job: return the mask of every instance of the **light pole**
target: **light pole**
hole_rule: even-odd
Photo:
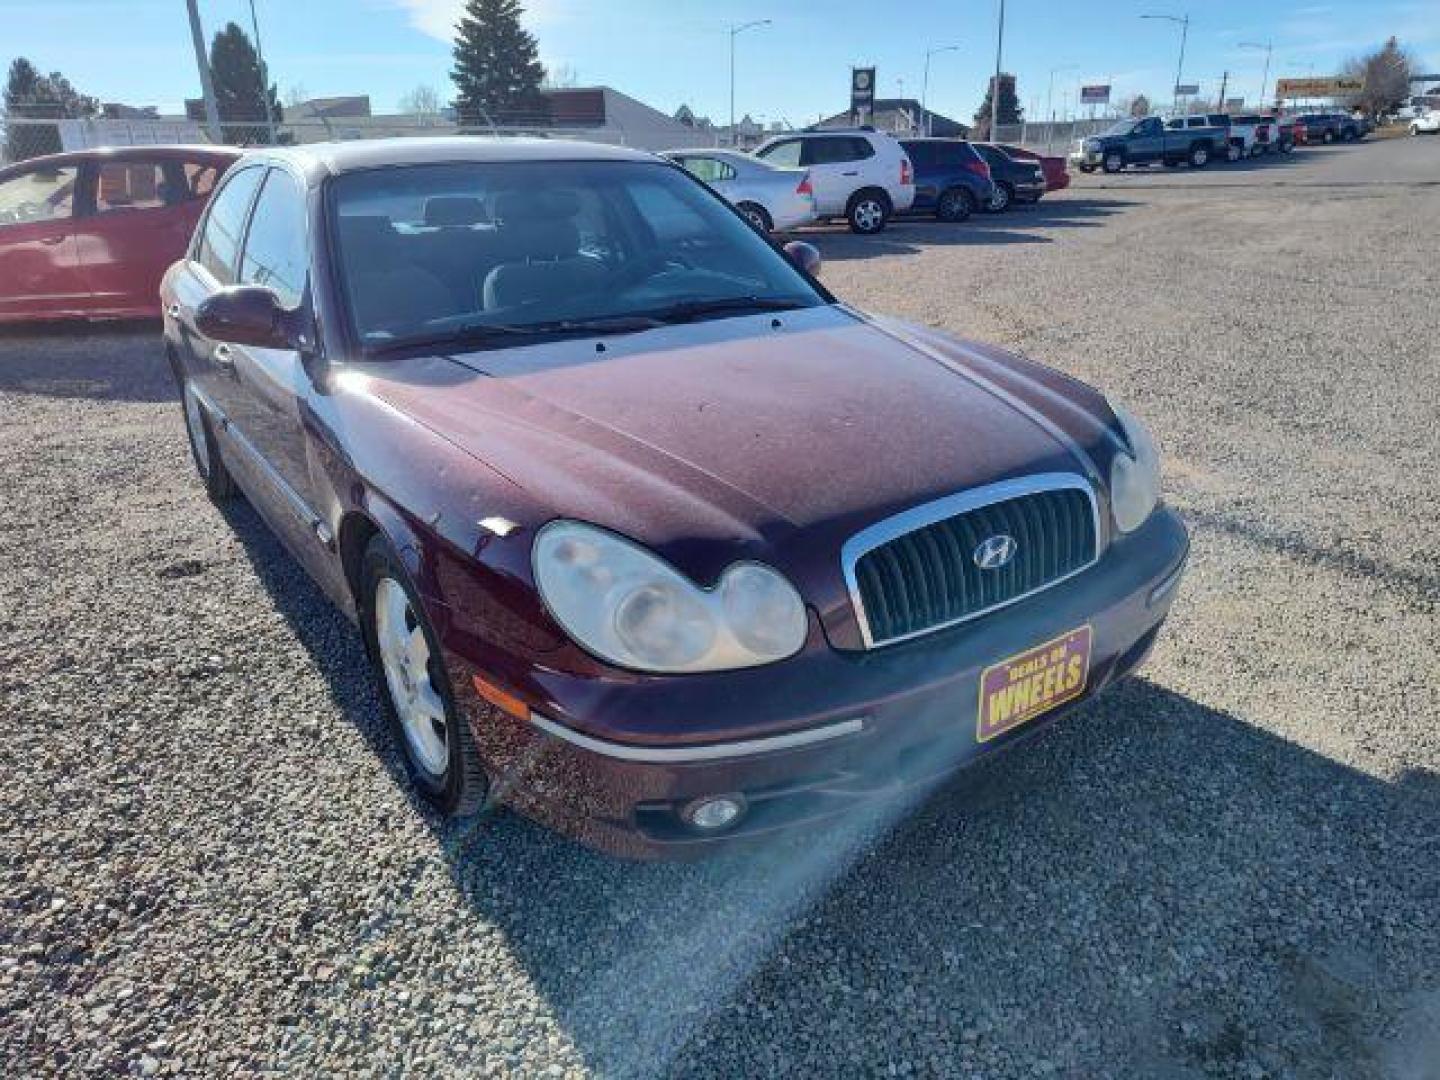
[[[738,133],[736,129],[735,104],[735,40],[738,35],[746,30],[772,24],[770,19],[764,19],[731,26],[729,32],[730,94],[730,130],[732,147],[738,146]]]
[[[1181,34],[1179,56],[1175,86],[1173,107],[1178,111],[1178,88],[1181,83],[1189,19],[1188,13],[1181,17],[1165,14],[1143,14],[1139,17],[1143,19],[1153,19],[1169,21],[1181,25]]]
[[[932,134],[932,128],[928,106],[928,82],[931,57],[936,54],[953,51],[958,51],[959,45],[949,45],[930,49],[925,54],[924,75],[922,85],[922,115],[924,123],[924,132],[927,137]]]
[[[273,114],[270,108],[270,101],[268,73],[264,59],[255,7],[255,0],[249,0],[249,4],[257,58],[257,64],[261,85],[261,99],[266,119],[269,141],[272,146],[277,142]]]
[[[1239,48],[1263,49],[1266,53],[1260,93],[1258,100],[1258,107],[1264,108],[1266,103],[1266,91],[1268,84],[1268,73],[1274,44],[1269,41],[1265,43],[1239,42]]]
[[[1056,120],[1053,108],[1053,96],[1054,78],[1057,73],[1077,69],[1079,65],[1071,64],[1050,69],[1048,83],[1046,112],[1048,119],[1046,142],[1046,151],[1050,149],[1053,132]]]

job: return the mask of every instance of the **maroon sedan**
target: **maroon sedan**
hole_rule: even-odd
[[[414,783],[445,812],[466,813],[498,799],[589,843],[630,856],[678,854],[820,820],[934,778],[1027,734],[1139,666],[1169,610],[1187,553],[1185,528],[1159,501],[1157,454],[1142,424],[1087,386],[1013,355],[844,307],[814,280],[819,255],[805,244],[776,248],[721,199],[670,162],[638,152],[560,141],[388,139],[248,155],[224,179],[187,254],[164,279],[165,330],[197,469],[214,500],[242,490],[339,607],[359,623]]]
[[[1008,144],[994,144],[1011,157],[1020,160],[1028,160],[1040,163],[1045,177],[1047,193],[1063,189],[1069,186],[1071,179],[1066,166],[1066,158],[1058,156],[1043,155],[1025,148]]]
[[[212,189],[240,152],[226,147],[146,147],[76,151],[29,160],[0,170],[0,322],[80,318],[146,317],[159,314],[158,287],[165,270],[183,254]]]

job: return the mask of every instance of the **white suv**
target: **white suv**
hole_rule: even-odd
[[[871,130],[803,131],[770,139],[755,150],[755,155],[773,165],[807,168],[813,190],[817,217],[821,219],[844,217],[856,233],[868,234],[882,231],[892,213],[907,211],[916,197],[912,164],[898,141],[890,135]]]

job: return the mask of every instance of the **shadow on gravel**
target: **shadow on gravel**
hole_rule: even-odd
[[[999,214],[974,214],[965,222],[949,224],[922,217],[896,219],[885,232],[874,236],[858,236],[842,226],[800,231],[794,235],[817,246],[825,260],[845,261],[919,252],[933,247],[1017,244],[1048,244],[1054,238],[1023,230],[1099,227],[1107,217],[1138,204],[1123,199],[1062,196],[1048,198],[1037,204],[1018,205]]]
[[[1112,689],[1026,746],[976,765],[923,796],[838,828],[695,864],[632,864],[590,852],[505,812],[457,823],[437,819],[417,803],[479,934],[499,933],[590,1067],[609,1076],[906,1075],[1375,1075],[1389,1061],[1426,1060],[1430,1027],[1420,1006],[1435,994],[1439,777],[1412,771],[1393,784],[1354,770],[1141,678]],[[358,637],[245,505],[226,513],[272,599],[398,785],[407,783],[371,690]],[[393,907],[368,925],[393,930],[410,908],[436,903],[401,874]],[[393,1047],[375,1045],[376,1061],[391,1059]]]
[[[164,353],[159,321],[84,323],[79,321],[26,327],[0,326],[0,392],[53,397],[153,402],[179,399]]]

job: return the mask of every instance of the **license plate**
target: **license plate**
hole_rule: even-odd
[[[1087,684],[1092,640],[1091,626],[1085,625],[986,668],[980,678],[976,741],[984,742],[1013,729],[1083,694]]]

